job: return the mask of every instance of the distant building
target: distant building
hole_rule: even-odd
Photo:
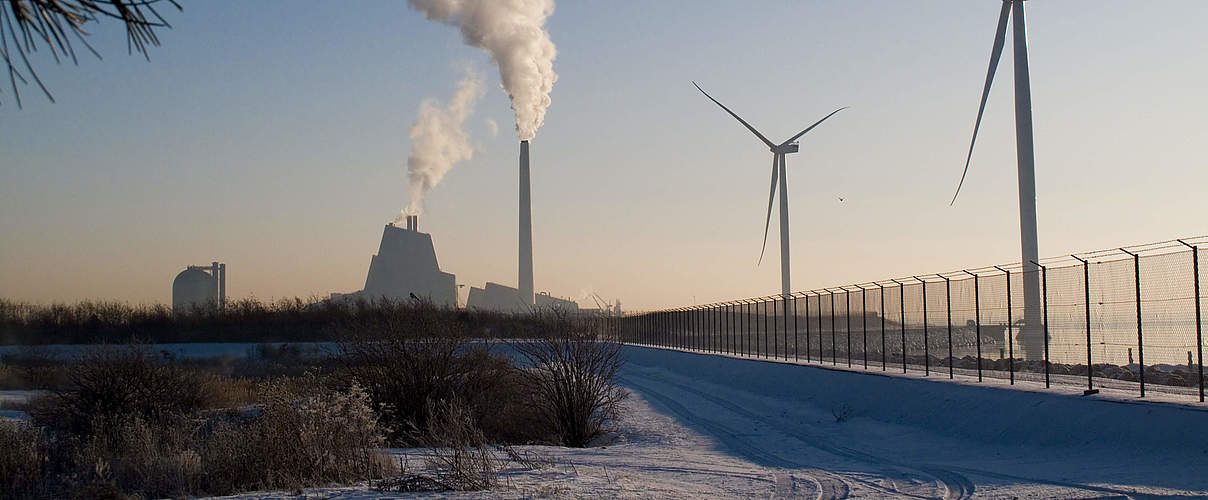
[[[457,306],[455,275],[440,271],[431,235],[419,232],[417,216],[408,216],[406,229],[389,224],[385,226],[377,255],[372,256],[364,288],[359,296],[371,300],[385,298],[393,300],[410,300],[414,297],[430,300],[437,305],[453,307]]]
[[[487,282],[483,288],[471,287],[467,301],[467,309],[474,309],[507,312],[529,312],[535,307],[526,305],[518,289],[495,283]],[[545,292],[534,295],[536,310],[557,309],[569,312],[578,312],[578,304],[573,301],[554,297]]]
[[[226,298],[225,263],[213,262],[210,266],[189,266],[174,278],[172,288],[172,306],[174,311],[183,312],[199,308],[225,307]]]

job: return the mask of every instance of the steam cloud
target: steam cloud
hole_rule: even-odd
[[[408,189],[410,197],[407,207],[403,209],[397,222],[407,215],[417,215],[421,213],[424,199],[428,191],[438,184],[446,173],[458,162],[471,159],[474,151],[462,126],[471,113],[477,101],[484,93],[481,75],[468,70],[445,108],[441,108],[437,99],[428,98],[421,102],[415,123],[409,130],[412,145],[407,162],[409,181]]]
[[[549,95],[557,78],[553,70],[556,49],[544,27],[545,21],[554,11],[554,0],[408,0],[409,5],[425,15],[427,19],[458,27],[466,44],[486,50],[492,62],[498,66],[503,89],[510,98],[516,121],[516,129],[520,140],[531,140],[543,123],[546,112],[551,102]]]

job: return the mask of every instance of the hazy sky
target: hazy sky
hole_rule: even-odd
[[[864,1],[831,0],[791,2],[561,2],[547,24],[558,52],[552,107],[531,148],[536,289],[575,298],[590,290],[622,301],[627,309],[680,305],[779,292],[779,263],[774,216],[768,259],[757,268],[772,156],[766,147],[692,88],[692,79],[778,142],[839,106],[852,106],[806,136],[788,163],[795,290],[1016,261],[1019,254],[1010,46],[1004,55],[970,173],[956,206],[948,207],[966,152],[1000,4],[997,0]],[[467,285],[516,281],[516,141],[508,102],[484,53],[463,45],[455,29],[426,21],[399,1],[206,1],[186,2],[148,61],[125,53],[124,33],[112,23],[96,28],[93,42],[106,58],[57,67],[44,51],[35,60],[57,103],[24,86],[25,109],[17,110],[6,87],[0,114],[0,297],[42,302],[96,298],[167,303],[172,279],[185,265],[226,261],[230,296],[270,298],[359,290],[385,224],[406,204],[407,132],[424,97],[449,98],[466,64],[486,74],[487,93],[467,123],[476,154],[454,168],[430,194],[419,224],[433,235],[442,268]],[[1205,208],[1208,83],[1208,1],[1183,0],[1155,2],[1038,0],[1027,2],[1034,107],[1040,252],[1044,256],[1208,233]],[[492,137],[488,118],[501,126]]]

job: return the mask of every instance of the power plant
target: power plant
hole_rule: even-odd
[[[418,216],[410,215],[405,217],[406,227],[401,228],[389,223],[384,227],[378,253],[371,258],[364,288],[359,294],[363,297],[371,300],[380,299],[402,300],[417,299],[428,300],[437,305],[455,307],[457,303],[455,275],[440,270],[431,235],[419,232]]]
[[[174,278],[172,288],[172,307],[175,312],[184,312],[199,308],[225,307],[226,301],[226,264],[215,261],[208,266],[189,266]]]

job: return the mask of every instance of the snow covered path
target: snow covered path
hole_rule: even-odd
[[[1194,497],[1208,495],[1208,481],[1202,471],[1208,463],[1208,413],[1201,408],[1166,404],[1130,403],[934,382],[690,354],[631,349],[624,381],[660,411],[676,417],[682,424],[718,440],[721,448],[752,463],[791,477],[795,493],[806,497],[1021,498]],[[1070,433],[1072,424],[1082,426],[1080,435]],[[950,425],[953,415],[965,425]]]
[[[506,472],[506,486],[489,492],[408,494],[375,492],[366,487],[311,490],[307,493],[328,498],[1105,498],[1191,498],[1208,496],[1208,412],[1200,407],[1120,401],[883,376],[677,352],[628,347],[621,381],[634,392],[615,441],[606,446],[579,450],[550,447],[521,447],[554,459],[556,466],[531,472],[515,467]],[[297,498],[290,495],[259,495],[242,498]]]

